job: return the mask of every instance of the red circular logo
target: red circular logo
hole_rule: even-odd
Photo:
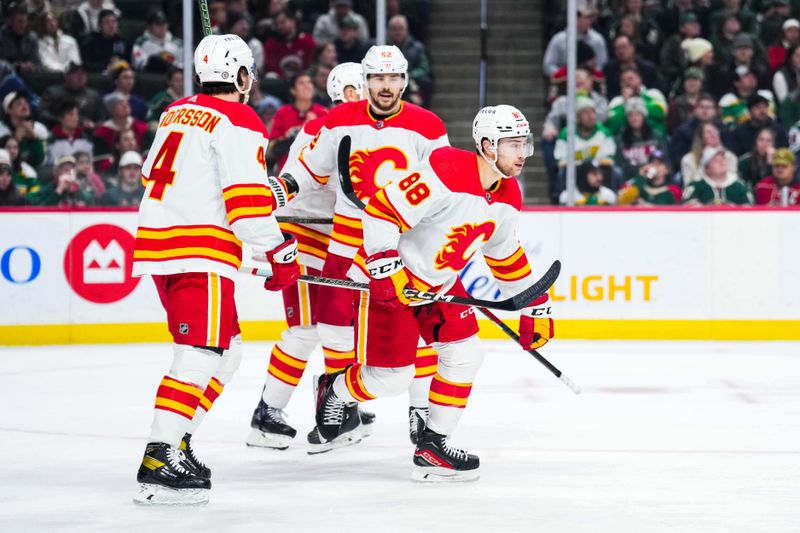
[[[97,303],[111,303],[122,299],[132,292],[140,280],[131,276],[133,253],[135,239],[129,232],[118,226],[107,224],[99,224],[85,228],[74,237],[67,248],[64,260],[64,271],[69,284],[78,295],[89,301]]]

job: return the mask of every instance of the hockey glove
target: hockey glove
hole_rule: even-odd
[[[366,259],[365,264],[371,278],[369,286],[370,299],[382,306],[389,309],[400,309],[408,305],[411,301],[403,294],[403,289],[410,284],[410,276],[396,250],[389,250],[371,255]]]
[[[300,269],[297,260],[297,242],[295,238],[292,234],[284,232],[283,234],[285,241],[274,249],[270,251],[266,252],[266,257],[272,268],[272,276],[265,281],[264,285],[265,289],[272,291],[279,291],[294,284],[299,279],[300,273]]]
[[[550,339],[554,337],[554,327],[548,293],[533,301],[531,305],[520,312],[519,342],[525,350],[537,349],[545,345]]]
[[[281,177],[267,176],[267,184],[272,194],[272,209],[273,213],[277,209],[282,207],[288,203],[292,198],[289,187],[286,181]]]

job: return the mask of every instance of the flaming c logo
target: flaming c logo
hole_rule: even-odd
[[[452,228],[447,237],[448,241],[438,253],[435,259],[436,269],[441,270],[447,268],[458,272],[465,266],[480,244],[489,240],[494,232],[496,227],[495,222],[489,221],[476,226],[469,223]]]
[[[349,163],[353,188],[360,200],[367,199],[380,189],[387,186],[392,181],[387,179],[386,183],[376,183],[376,179],[379,168],[385,164],[391,164],[394,170],[408,170],[408,159],[404,153],[396,147],[387,146],[371,150],[367,149],[354,151],[350,156]]]

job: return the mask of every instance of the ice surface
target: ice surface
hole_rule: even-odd
[[[147,437],[156,387],[172,358],[169,345],[130,345],[0,348],[0,531],[167,531],[354,532],[435,531],[703,533],[800,532],[800,345],[790,343],[614,342],[555,342],[544,350],[545,355],[585,390],[578,397],[509,341],[486,342],[487,356],[454,441],[482,457],[481,480],[471,484],[439,486],[416,485],[409,480],[412,448],[407,437],[405,396],[379,400],[368,405],[379,417],[374,435],[357,446],[318,456],[306,456],[303,438],[312,425],[311,381],[305,378],[287,411],[299,434],[287,452],[245,448],[250,418],[263,382],[270,343],[246,343],[242,368],[218,401],[193,441],[198,454],[214,471],[211,503],[205,508],[139,508],[130,501],[137,488],[135,475]],[[316,352],[308,371],[319,372],[321,356]]]

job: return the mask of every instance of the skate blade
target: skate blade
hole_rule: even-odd
[[[205,489],[173,489],[159,485],[151,484],[141,484],[139,493],[133,498],[133,502],[138,505],[205,506],[209,501],[209,490]]]
[[[412,471],[411,479],[415,482],[426,483],[443,483],[466,482],[475,481],[479,479],[479,469],[463,471],[456,471],[449,469],[438,467],[415,467]]]
[[[252,429],[251,433],[248,437],[246,441],[247,446],[281,450],[287,449],[292,438],[286,435],[279,435],[262,432],[256,429]]]
[[[337,449],[358,444],[362,439],[361,435],[357,432],[353,432],[343,435],[342,435],[331,441],[318,444],[312,443],[308,444],[307,454],[312,455],[324,453]]]

